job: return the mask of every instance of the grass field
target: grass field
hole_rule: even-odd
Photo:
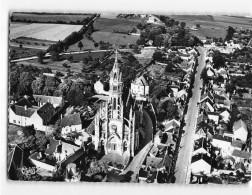
[[[11,39],[15,39],[19,37],[24,37],[47,40],[54,41],[62,40],[70,34],[75,31],[79,31],[82,27],[82,25],[77,25],[57,24],[44,24],[32,23],[34,24],[25,25],[17,26],[19,27],[10,28],[10,33],[9,37],[11,41]]]
[[[11,60],[20,58],[24,58],[34,56],[36,56],[37,52],[41,50],[37,49],[24,48],[14,47],[10,46],[9,49],[9,55]]]
[[[66,63],[66,64],[71,67],[69,68],[71,71],[78,72],[80,73],[82,69],[83,63],[81,62],[72,62],[72,63],[67,60],[57,61],[54,62],[49,59],[44,59],[44,64],[39,64],[37,60],[32,60],[20,62],[16,63],[19,65],[23,64],[24,65],[30,65],[35,66],[39,68],[50,68],[54,71],[59,71],[63,73],[66,73],[68,68],[63,67],[63,64]],[[93,58],[101,58],[104,56],[104,52],[91,52],[89,53],[77,54],[73,54],[73,60],[76,61],[82,61],[84,57],[86,57],[90,56]],[[68,55],[63,55],[62,58],[65,58],[69,57],[69,53]]]
[[[87,50],[88,49],[95,50],[96,48],[95,49],[93,41],[90,40],[85,37],[84,37],[81,41],[83,45],[82,51],[83,50]],[[68,52],[73,51],[80,51],[79,46],[78,48],[78,43],[80,42],[78,42],[70,46],[69,47]]]
[[[84,19],[93,15],[89,14],[78,14],[74,15],[68,14],[43,14],[25,13],[20,13],[14,12],[13,14],[12,12],[13,19],[14,21],[18,19],[21,20],[30,20],[34,22],[41,22],[45,23],[49,22],[56,23],[59,21],[63,21],[68,23],[72,22],[76,22],[78,20],[82,21]]]
[[[97,31],[92,34],[92,36],[96,42],[103,41],[108,42],[112,44],[117,43],[118,45],[122,45],[135,44],[136,42],[139,38],[139,36],[116,33],[109,32]]]
[[[140,38],[137,36],[117,33],[113,33],[113,31],[117,31],[122,32],[130,31],[134,28],[136,28],[136,27],[139,22],[138,20],[116,19],[100,18],[95,21],[94,26],[95,31],[92,35],[93,39],[97,42],[102,41],[108,42],[112,44],[116,43],[120,45],[134,44]]]
[[[237,28],[252,29],[252,19],[248,18],[235,17],[227,16],[219,16],[199,15],[170,15],[169,17],[173,18],[181,22],[183,21],[186,22],[186,26],[189,27],[195,26],[196,24],[200,24],[201,28],[197,31],[191,31],[192,34],[197,36],[200,38],[205,38],[206,36],[211,37],[220,37],[225,38],[227,31],[228,26],[233,26],[231,27]]]

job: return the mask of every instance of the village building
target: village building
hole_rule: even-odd
[[[149,96],[149,86],[147,82],[147,79],[146,75],[143,75],[138,78],[132,83],[131,82],[131,87],[130,91],[133,98],[139,101],[147,101],[147,100]]]
[[[47,148],[44,153],[40,152],[36,152],[32,154],[29,158],[37,167],[42,168],[49,171],[54,172],[59,168],[57,167],[65,167],[69,164],[73,162],[77,159],[82,155],[83,155],[85,151],[83,147],[74,145],[60,140],[52,139],[51,139],[49,145],[48,143]]]
[[[62,118],[61,122],[61,126],[62,130],[61,131],[61,135],[62,137],[66,137],[67,135],[68,134],[72,132],[76,132],[81,131],[83,127],[82,122],[81,115],[78,113],[73,113],[75,114],[71,114],[66,116]]]
[[[247,141],[247,138],[248,132],[246,124],[240,119],[240,120],[235,122],[233,126],[234,139],[239,140],[245,142]]]
[[[206,154],[200,153],[202,154],[199,154],[192,156],[190,168],[191,169],[191,173],[196,175],[199,174],[210,174],[211,170],[211,157],[210,157]]]

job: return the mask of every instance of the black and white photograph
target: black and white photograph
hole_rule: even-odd
[[[216,0],[216,9],[207,9],[203,3],[195,11],[187,0],[176,7],[184,7],[184,11],[177,11],[163,7],[159,10],[140,9],[112,9],[101,7],[87,9],[88,4],[82,4],[71,8],[71,4],[67,5],[68,9],[58,9],[53,3],[49,9],[36,7],[28,9],[17,8],[5,10],[8,15],[5,19],[8,26],[8,37],[5,37],[6,47],[6,63],[2,64],[6,69],[6,91],[7,105],[3,107],[6,119],[2,129],[7,135],[3,138],[6,150],[2,155],[6,160],[4,176],[9,181],[32,183],[70,183],[111,183],[164,184],[189,184],[193,186],[238,186],[248,186],[251,180],[252,94],[252,16],[245,4],[240,4],[244,9],[222,11]],[[135,4],[140,6],[144,1]]]

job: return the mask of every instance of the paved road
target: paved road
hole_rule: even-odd
[[[88,51],[84,51],[68,52],[58,54],[60,55],[69,55],[72,54],[70,55],[78,54],[91,53],[102,52],[111,51],[114,49],[109,49],[107,50],[100,50]],[[22,58],[14,60],[9,61],[11,62],[18,62],[30,60],[36,59],[39,57],[35,56],[31,56],[33,57]],[[117,50],[125,52],[127,51],[131,51],[133,49],[119,49]],[[48,52],[45,56],[45,57],[49,57],[51,56]]]
[[[197,69],[197,72],[195,76],[195,81],[193,91],[193,95],[189,103],[187,115],[186,114],[185,119],[186,125],[184,129],[185,133],[183,135],[181,139],[180,145],[180,149],[178,154],[178,158],[176,164],[175,172],[176,182],[174,183],[186,184],[184,183],[189,183],[190,179],[190,166],[193,148],[194,140],[194,136],[196,128],[196,121],[198,114],[198,110],[197,103],[200,99],[200,88],[202,85],[202,80],[200,79],[200,75],[205,64],[206,48],[199,47],[198,49],[201,55],[199,57],[199,65]]]

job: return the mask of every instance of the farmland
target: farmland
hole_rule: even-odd
[[[14,59],[23,58],[34,56],[36,56],[37,52],[41,50],[37,49],[24,48],[14,47],[10,47],[9,49],[10,55],[9,55],[12,60]]]
[[[15,39],[19,37],[25,37],[38,39],[54,41],[62,40],[70,34],[75,31],[77,31],[81,29],[83,25],[76,25],[56,24],[40,24],[34,23],[32,24],[23,25],[11,28],[10,29],[10,33],[9,37],[11,41],[11,39]]]
[[[29,21],[39,23],[57,23],[60,21],[67,22],[65,23],[77,22],[78,20],[81,21],[86,18],[92,16],[92,14],[62,14],[44,13],[45,14],[39,13],[25,13],[13,12],[12,15],[13,21]]]
[[[136,28],[137,24],[141,21],[136,20],[118,19],[98,18],[94,23],[94,27],[95,31],[92,35],[93,39],[97,42],[102,41],[108,42],[112,44],[116,43],[120,45],[134,44],[139,38],[138,36],[125,34],[118,33],[114,33],[114,31],[125,32],[130,31],[134,28]]]
[[[98,18],[94,23],[94,29],[98,31],[107,32],[113,32],[114,30],[123,31],[129,31],[136,27],[137,25],[140,21],[135,21],[124,19],[112,19],[102,18]]]
[[[82,50],[86,50],[88,49],[95,50],[94,44],[93,41],[89,40],[88,38],[84,37],[81,41],[83,45],[83,46]],[[78,48],[78,44],[79,42],[76,43],[72,45],[68,47],[70,48],[67,50],[68,52],[75,51],[80,51],[79,46]]]
[[[206,36],[211,37],[218,37],[225,38],[227,31],[228,26],[231,26],[235,28],[245,28],[252,29],[252,19],[248,18],[237,17],[225,16],[220,16],[200,15],[170,15],[169,17],[173,18],[173,19],[186,22],[186,26],[189,27],[196,26],[194,25],[198,24],[202,27],[196,31],[191,31],[192,34],[199,37],[204,39]]]

